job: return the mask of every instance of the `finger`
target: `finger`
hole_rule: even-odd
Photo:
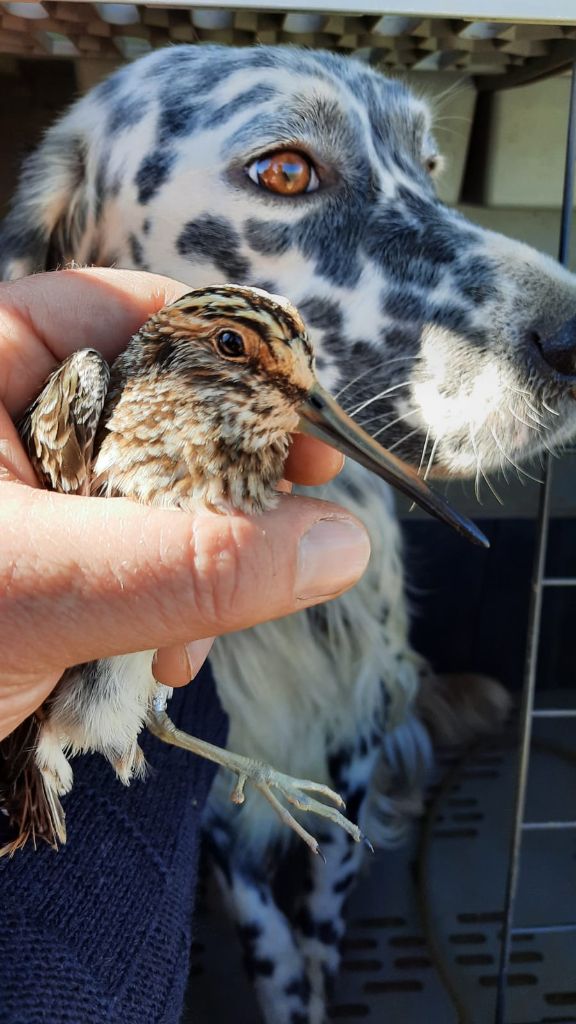
[[[17,480],[32,486],[38,486],[38,481],[19,437],[16,428],[0,402],[0,480]]]
[[[345,460],[342,454],[321,441],[303,434],[295,434],[291,445],[285,467],[285,476],[294,483],[309,486],[326,484],[342,470]]]
[[[3,638],[26,636],[26,644],[3,642],[3,650],[14,650],[12,669],[27,673],[137,650],[153,650],[244,628],[268,619],[274,619],[339,594],[358,580],[368,562],[369,544],[365,529],[352,517],[332,504],[283,495],[276,510],[254,518],[205,512],[194,514],[140,506],[127,500],[71,497],[5,483],[0,497],[3,523],[0,539],[0,621]]]
[[[73,351],[86,347],[96,348],[108,359],[113,359],[150,315],[190,290],[189,286],[161,276],[140,272],[92,268],[42,274],[0,285],[0,400],[4,401],[11,415],[19,415],[33,398],[52,369]]]
[[[157,681],[167,686],[176,687],[184,685],[194,679],[204,663],[214,642],[214,638],[205,638],[200,640],[193,641],[186,645],[180,645],[176,647],[163,648],[155,653],[152,667],[154,676]]]

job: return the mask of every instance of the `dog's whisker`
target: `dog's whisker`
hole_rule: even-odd
[[[474,481],[475,496],[479,504],[483,505],[480,489],[480,462],[478,456],[472,424],[473,423],[469,422],[469,435],[476,463],[476,471]]]
[[[381,366],[376,367],[372,365],[369,366],[346,384],[334,394],[335,400],[339,400],[346,391],[370,374],[380,373],[382,369],[394,363],[403,362],[420,358],[418,354],[405,354],[405,355],[393,357],[390,359],[386,359],[385,363]]]
[[[370,373],[374,372],[374,366],[368,366],[364,370],[349,381],[333,395],[335,400],[339,400],[344,393],[350,388],[366,377]]]
[[[352,417],[356,416],[360,412],[375,402],[383,399],[392,393],[402,388],[411,386],[413,382],[409,379],[393,386],[373,396],[362,403],[352,411],[346,410],[347,414]]]
[[[542,405],[546,411],[553,415],[557,417],[560,415],[558,411],[551,408],[544,400],[545,399],[541,399]]]
[[[534,420],[540,426],[544,429],[549,429],[549,424],[545,423],[542,419],[537,409],[536,410],[527,399],[523,397],[523,402],[527,410],[526,414],[529,418]]]
[[[433,463],[440,438],[436,437],[433,444],[428,462],[427,467],[424,474],[424,480],[428,479]]]
[[[477,471],[475,481],[475,490],[478,501],[482,504],[480,496],[480,478],[484,480],[489,489],[500,505],[503,505],[504,503],[492,484],[489,478],[483,469],[477,446],[475,434],[471,423],[469,423],[469,429],[470,437],[475,456],[477,463]]]
[[[543,484],[543,480],[534,476],[525,470],[514,461],[509,454],[507,454],[502,444],[499,440],[492,428],[489,428],[494,441],[499,451],[503,457],[513,468],[519,476],[521,474],[539,484]]]
[[[504,382],[504,386],[506,390],[511,391],[512,393],[530,397],[532,396],[532,392],[521,388],[516,385],[513,385],[508,382]]]
[[[397,417],[377,430],[372,436],[375,439],[385,432],[391,427],[415,414],[419,411],[418,408],[414,408]],[[364,427],[369,423],[380,420],[385,414],[381,416],[374,417],[362,423]]]
[[[431,427],[430,429],[430,425],[427,429],[426,435],[418,468],[417,472],[420,477],[423,466],[430,437]],[[414,502],[412,502],[409,508],[409,512],[412,512],[416,507]]]
[[[413,436],[421,431],[421,427],[418,427],[413,430],[388,447],[386,451],[392,452],[409,439]]]
[[[535,422],[530,423],[525,420],[515,412],[515,411],[510,404],[507,409],[514,418],[525,426],[534,431],[538,434],[541,434],[541,430],[533,423]]]

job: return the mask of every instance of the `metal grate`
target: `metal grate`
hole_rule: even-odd
[[[502,900],[506,871],[509,822],[514,801],[516,754],[512,744],[493,747],[453,770],[433,805],[419,867],[420,893],[415,883],[415,865],[419,857],[418,836],[407,850],[380,853],[369,861],[368,868],[350,902],[342,968],[329,1020],[371,1024],[432,1021],[436,1024],[484,1024],[493,1018],[503,921]],[[542,835],[527,836],[517,906],[518,927],[512,937],[507,992],[508,1024],[576,1023],[576,935],[546,931],[547,912],[558,914],[576,898],[576,836],[562,829],[547,836],[544,850]],[[181,1024],[261,1024],[253,993],[242,972],[238,941],[213,888],[209,886],[200,915],[188,1012]],[[576,789],[576,756],[565,756],[570,746],[572,723],[567,717],[543,718],[534,725],[536,742],[528,798],[528,814],[537,821],[547,813],[563,816]],[[556,704],[574,713],[574,694],[557,693]]]
[[[522,24],[387,14],[379,15],[290,11],[235,10],[218,7],[197,7],[186,4],[159,7],[144,3],[97,3],[45,0],[41,2],[0,2],[0,53],[22,56],[87,57],[116,61],[135,58],[154,48],[172,43],[217,43],[241,45],[286,43],[349,52],[362,52],[384,69],[427,71],[454,71],[471,75],[503,77],[507,73],[534,76],[547,73],[576,59],[576,25]]]

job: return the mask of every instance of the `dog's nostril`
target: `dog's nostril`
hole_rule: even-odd
[[[527,334],[527,342],[532,348],[537,350],[541,359],[555,375],[565,378],[571,378],[576,379],[576,316],[566,321],[553,334],[545,335],[536,330],[530,330]]]

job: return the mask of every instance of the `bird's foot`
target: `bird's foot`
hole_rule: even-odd
[[[189,735],[176,728],[164,710],[153,705],[147,723],[148,728],[159,740],[190,751],[222,766],[237,774],[238,780],[230,797],[234,803],[241,804],[244,800],[244,789],[247,782],[251,783],[271,805],[282,822],[295,831],[315,854],[322,855],[318,842],[296,819],[280,801],[272,790],[276,790],[291,804],[299,810],[318,814],[343,828],[357,842],[367,841],[358,826],[347,819],[337,808],[344,808],[344,800],[326,785],[307,780],[294,778],[278,771],[265,763],[231,752]],[[312,797],[312,792],[333,802],[336,806],[330,806]]]

